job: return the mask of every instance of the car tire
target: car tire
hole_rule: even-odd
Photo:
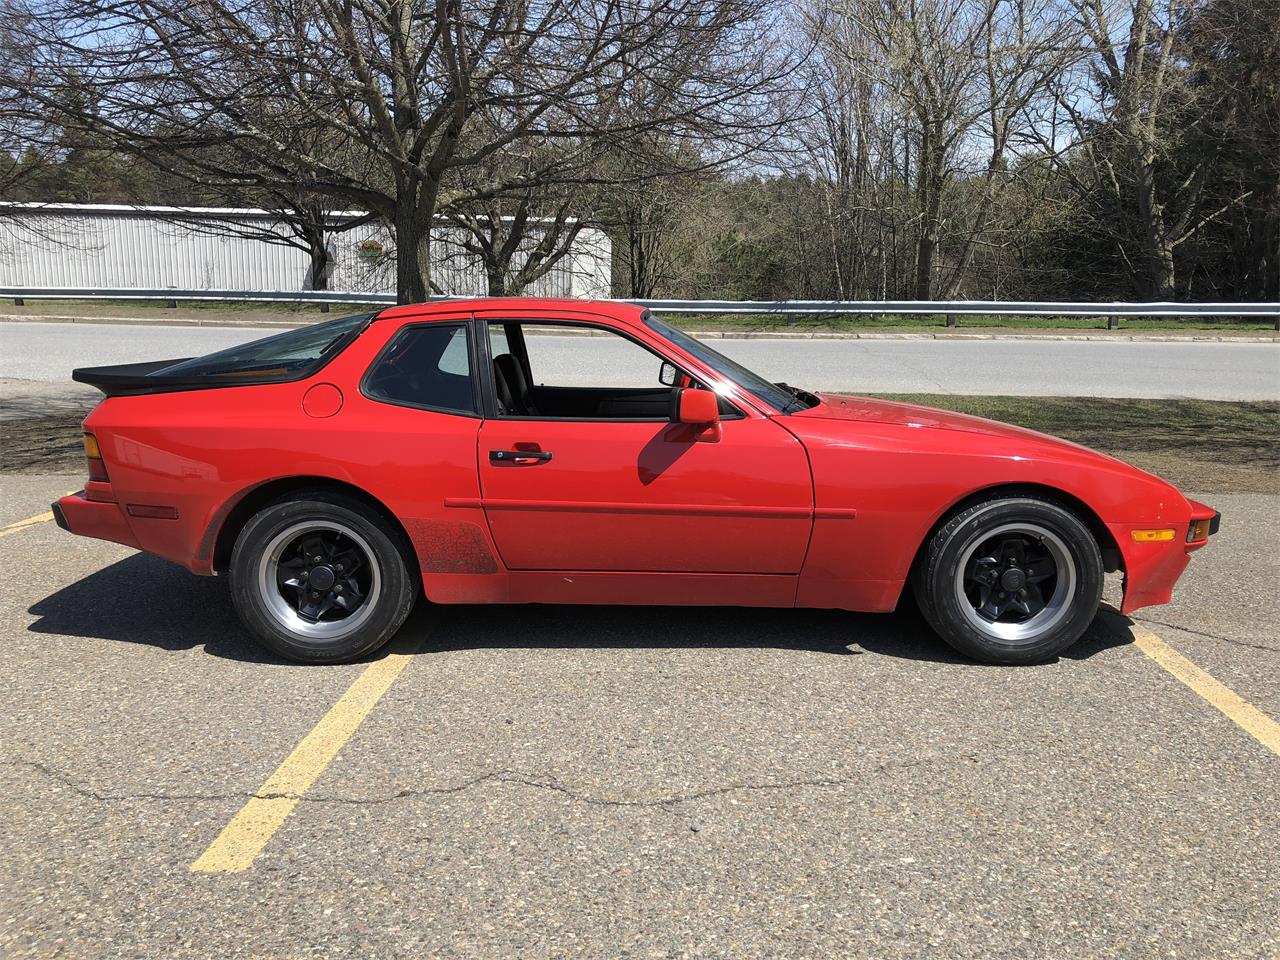
[[[229,567],[230,585],[234,606],[245,625],[265,647],[287,659],[309,663],[344,663],[364,657],[386,644],[407,619],[420,589],[416,564],[401,532],[387,518],[354,498],[321,489],[297,493],[264,507],[247,522],[235,540]]]
[[[1040,663],[1053,658],[1078,640],[1097,614],[1103,585],[1103,560],[1095,537],[1075,512],[1053,499],[1033,494],[991,498],[964,508],[946,521],[929,539],[913,573],[913,591],[923,617],[941,638],[959,652],[988,663],[1018,665]]]

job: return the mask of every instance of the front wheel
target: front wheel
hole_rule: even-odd
[[[933,535],[915,572],[915,593],[923,616],[950,646],[981,661],[1004,664],[1031,664],[1050,659],[1075,643],[1093,621],[1101,598],[1103,575],[1101,554],[1094,536],[1075,514],[1053,500],[1032,495],[989,499],[962,510]]]
[[[288,659],[314,663],[339,663],[355,660],[383,646],[405,622],[418,592],[396,529],[384,518],[355,499],[323,491],[310,491],[273,503],[252,517],[237,537],[230,562],[230,584],[233,601],[243,622],[265,646]]]

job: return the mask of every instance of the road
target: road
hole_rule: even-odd
[[[955,657],[910,613],[877,617],[817,611],[536,607],[419,609],[401,637],[408,665],[244,873],[193,873],[191,865],[368,665],[310,668],[274,661],[250,643],[231,611],[226,585],[110,543],[73,538],[44,521],[2,534],[0,625],[0,796],[0,955],[19,957],[715,957],[1275,957],[1280,950],[1280,758],[1130,643],[1125,622],[1103,613],[1083,642],[1054,664],[1018,669],[979,666]],[[1141,612],[1139,622],[1273,719],[1280,717],[1279,499],[1222,493],[1211,498],[1228,519],[1210,547],[1197,554],[1173,605]],[[0,528],[45,510],[51,498],[80,484],[80,476],[3,477]]]
[[[1166,342],[1055,340],[812,340],[716,339],[712,346],[766,376],[816,390],[1058,396],[1280,400],[1280,343]],[[0,324],[0,379],[66,384],[73,367],[196,355],[267,335],[272,331],[256,328],[180,327],[145,325],[24,323]],[[599,338],[555,337],[553,347],[541,350],[557,363],[547,382],[581,384],[597,382]]]

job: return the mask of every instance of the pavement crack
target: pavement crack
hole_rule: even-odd
[[[355,798],[336,796],[305,796],[303,802],[318,803],[365,804],[376,805],[419,796],[433,796],[462,792],[487,783],[497,783],[559,793],[576,802],[598,806],[621,808],[663,808],[737,792],[783,791],[808,787],[825,788],[851,785],[857,778],[814,778],[760,783],[736,782],[663,797],[630,799],[602,796],[575,789],[553,779],[540,779],[510,771],[502,771],[482,775],[456,785],[434,788],[404,788],[382,796]]]
[[[61,784],[84,798],[105,803],[144,801],[148,800],[178,802],[188,802],[245,799],[252,797],[253,793],[239,792],[217,793],[138,792],[122,793],[111,793],[97,790],[65,773],[41,762],[28,760],[8,761],[7,766],[32,769]]]
[[[712,786],[697,790],[651,798],[621,798],[604,796],[573,788],[556,780],[508,770],[485,773],[454,784],[437,787],[402,788],[381,796],[355,797],[252,791],[208,792],[109,792],[96,789],[64,772],[38,761],[19,760],[7,762],[7,766],[24,767],[36,771],[87,799],[102,803],[137,802],[141,801],[186,802],[236,801],[285,799],[308,804],[339,804],[355,806],[378,806],[416,797],[430,797],[462,793],[487,784],[502,784],[558,793],[575,802],[604,807],[621,808],[659,809],[735,793],[774,792],[808,788],[833,788],[851,785],[863,777],[828,777],[759,782],[741,781]],[[870,771],[871,776],[891,765],[891,760]]]
[[[1143,617],[1131,617],[1135,621],[1169,628],[1204,638],[1216,640],[1240,647],[1275,653],[1280,653],[1280,648],[1245,641],[1164,621]]]

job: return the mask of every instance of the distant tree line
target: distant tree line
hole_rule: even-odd
[[[0,195],[7,199],[254,206],[277,211],[276,239],[309,251],[315,278],[325,276],[325,233],[379,220],[395,237],[398,296],[414,301],[440,289],[431,275],[432,223],[448,221],[483,267],[492,295],[519,294],[563,258],[584,226],[605,229],[613,241],[615,294],[634,297],[914,299],[1280,299],[1280,0],[479,0],[144,0],[0,0]]]

